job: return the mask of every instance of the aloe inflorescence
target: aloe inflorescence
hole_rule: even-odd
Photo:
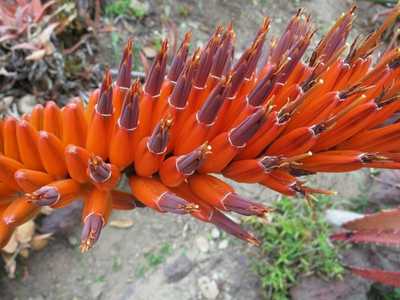
[[[98,239],[113,209],[130,210],[140,206],[146,206],[160,213],[188,214],[202,221],[210,223],[243,240],[258,245],[259,239],[226,216],[224,212],[235,212],[243,215],[264,217],[269,211],[268,207],[240,196],[232,187],[214,175],[219,174],[238,182],[257,183],[288,196],[300,195],[310,198],[313,193],[332,193],[307,186],[299,176],[321,172],[348,172],[363,168],[400,168],[400,122],[386,123],[400,108],[400,52],[398,48],[387,49],[377,57],[373,56],[383,33],[396,19],[400,12],[399,7],[395,7],[380,28],[362,40],[358,38],[349,46],[345,43],[352,26],[355,7],[343,14],[313,50],[308,60],[303,59],[315,32],[309,16],[301,10],[292,18],[280,38],[272,40],[268,48],[264,46],[271,20],[265,18],[253,41],[237,60],[233,60],[235,35],[232,25],[217,28],[206,44],[190,53],[191,33],[186,33],[181,45],[168,64],[168,43],[165,39],[147,74],[144,84],[131,78],[133,43],[130,39],[124,49],[117,77],[113,79],[107,69],[100,87],[91,93],[87,104],[75,97],[62,109],[50,100],[45,106],[36,105],[30,113],[18,118],[9,116],[1,121],[0,168],[0,247],[5,246],[15,228],[35,216],[42,205],[59,208],[83,198],[81,250],[88,251]],[[121,177],[128,177],[131,193],[116,189]],[[351,237],[363,238],[362,234]]]

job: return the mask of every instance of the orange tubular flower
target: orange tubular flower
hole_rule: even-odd
[[[150,178],[140,177],[136,176],[132,176],[129,183],[133,194],[137,199],[145,205],[160,212],[167,212],[179,214],[185,214],[197,210],[198,205],[192,204],[188,202],[184,199],[179,197],[173,193],[165,186],[157,180]]]
[[[39,207],[35,204],[31,203],[24,197],[19,197],[6,207],[6,209],[2,212],[0,223],[4,222],[7,225],[14,228],[24,223],[35,216],[39,212]]]
[[[24,121],[17,122],[16,132],[19,151],[21,158],[21,160],[26,167],[36,170],[43,170],[43,166],[41,161],[39,152],[38,147],[38,133],[28,122]]]
[[[174,187],[179,185],[189,176],[193,175],[197,169],[201,166],[206,156],[211,153],[212,149],[207,143],[197,149],[185,155],[179,156],[173,156],[162,162],[159,174],[161,180],[166,186],[170,187]]]
[[[3,155],[0,155],[0,181],[4,183],[11,188],[15,190],[19,190],[20,189],[14,177],[15,172],[19,170],[24,168],[24,165],[17,161],[11,158],[9,158]]]
[[[105,163],[102,158],[98,156],[93,155],[89,158],[87,171],[90,181],[100,190],[104,190],[108,191],[113,189],[119,181],[120,177],[120,172],[118,168],[114,165]]]
[[[64,178],[67,174],[67,169],[64,156],[64,148],[61,141],[54,135],[45,131],[40,131],[38,141],[38,148],[41,160],[45,170],[48,174],[57,178]]]
[[[77,103],[70,103],[62,109],[62,135],[63,139],[62,139],[64,146],[71,144],[82,147],[86,144],[87,126],[85,118],[84,112],[81,108]]]
[[[191,32],[186,34],[168,69],[167,67],[168,41],[164,41],[148,71],[142,88],[138,80],[131,77],[133,43],[130,39],[124,49],[115,82],[107,69],[100,88],[91,92],[87,106],[77,97],[61,109],[52,101],[34,107],[32,111],[18,118],[9,116],[0,121],[0,247],[4,247],[16,227],[35,217],[42,205],[49,205],[55,209],[66,206],[76,199],[83,198],[81,251],[88,251],[99,238],[112,210],[131,210],[146,206],[159,213],[188,214],[204,222],[210,223],[240,239],[258,246],[257,238],[226,216],[223,211],[262,217],[270,212],[267,207],[238,195],[219,175],[244,183],[257,183],[287,196],[302,196],[309,200],[314,193],[332,194],[328,191],[309,187],[298,177],[322,172],[348,172],[368,167],[400,169],[400,123],[395,116],[400,110],[400,50],[392,47],[379,56],[373,55],[383,34],[400,14],[400,6],[396,5],[378,30],[364,39],[356,39],[346,51],[346,44],[354,17],[354,6],[342,15],[317,45],[307,62],[304,58],[315,32],[310,17],[300,10],[289,21],[281,37],[273,39],[269,47],[263,47],[271,21],[265,18],[253,40],[236,62],[234,52],[235,33],[232,25],[218,26],[205,45],[190,53]],[[337,235],[336,239],[359,241],[387,241],[393,237],[392,233],[380,234],[378,226],[390,226],[399,215],[397,211],[394,217],[383,212],[375,221],[360,221],[361,226],[373,232],[351,227],[354,236]],[[128,194],[117,189],[118,183],[127,176],[131,190]]]
[[[253,215],[264,216],[269,210],[261,204],[247,200],[235,193],[233,188],[224,182],[210,175],[192,175],[189,180],[189,184],[192,191],[202,200],[219,209],[226,211],[233,211],[245,215]]]
[[[25,196],[28,201],[40,206],[50,206],[56,208],[60,208],[69,205],[71,201],[76,200],[80,192],[80,184],[71,179],[64,179],[66,180],[55,181],[43,186],[40,188],[30,193],[25,194]]]
[[[65,158],[68,171],[71,178],[78,182],[82,183],[86,183],[89,179],[87,172],[89,161],[90,156],[89,152],[85,149],[74,145],[68,145],[65,149]]]
[[[43,131],[54,134],[54,135],[60,139],[62,138],[62,119],[61,110],[54,101],[48,101],[45,106],[43,114]]]
[[[252,234],[245,230],[238,224],[236,223],[217,209],[202,200],[193,193],[190,188],[188,184],[182,183],[181,185],[172,189],[175,193],[193,203],[198,204],[198,209],[192,212],[191,215],[196,218],[204,222],[213,224],[223,231],[251,244],[258,246],[260,245],[260,241]]]
[[[4,155],[15,160],[20,161],[20,158],[18,144],[16,134],[16,129],[17,121],[15,118],[11,117],[7,117],[4,122],[2,129],[3,133],[3,141]]]
[[[123,169],[131,164],[134,160],[135,149],[137,141],[135,137],[138,125],[139,107],[139,102],[141,91],[140,81],[135,81],[132,85],[127,93],[123,104],[121,113],[116,123],[114,131],[111,140],[109,158],[110,156],[110,161],[121,169]],[[133,149],[130,151],[121,151],[121,149]]]
[[[119,68],[118,77],[112,90],[112,101],[114,109],[114,112],[113,112],[115,119],[118,119],[121,113],[122,106],[127,92],[131,84],[132,55],[133,45],[133,40],[129,39],[124,49],[122,59]]]
[[[141,97],[139,109],[139,123],[140,125],[136,133],[138,142],[145,137],[149,135],[152,129],[152,121],[150,118],[153,112],[153,108],[159,99],[161,87],[163,82],[166,70],[167,59],[168,41],[164,40],[162,44],[161,49],[159,53],[155,59],[149,71],[144,88],[144,92]]]
[[[33,127],[37,130],[41,130],[43,126],[43,113],[44,109],[43,105],[39,104],[38,104],[34,106],[31,113],[30,122]]]
[[[107,224],[112,208],[112,202],[111,197],[109,191],[101,191],[95,188],[92,188],[85,200],[84,205],[82,216],[83,228],[81,236],[81,244],[80,248],[83,253],[89,250],[99,238],[102,228]]]
[[[153,129],[156,126],[160,119],[164,116],[167,111],[168,105],[168,99],[175,87],[179,76],[183,70],[185,65],[186,60],[188,56],[190,43],[192,35],[191,32],[187,32],[184,36],[184,38],[181,45],[173,59],[169,70],[166,76],[166,79],[163,83],[161,87],[159,100],[155,104],[153,111],[152,124]]]
[[[184,122],[180,132],[178,133],[179,137],[179,143],[174,144],[174,153],[178,155],[192,151],[203,143],[204,143],[213,127],[219,111],[223,103],[224,97],[227,87],[225,82],[220,82],[214,89],[200,109],[199,111],[192,115]]]
[[[112,80],[110,72],[107,70],[104,77],[99,96],[99,99],[95,107],[90,126],[88,128],[87,138],[86,143],[86,147],[88,151],[97,155],[104,159],[108,159],[109,149],[109,141],[113,128],[113,118],[114,110],[112,100]],[[98,136],[100,132],[105,136],[100,140]]]
[[[44,185],[45,185],[53,180],[52,176],[44,172],[36,171],[28,169],[19,169],[19,170],[15,172],[14,176],[17,183],[22,191],[27,192],[32,192]]]
[[[141,176],[147,177],[152,175],[158,171],[162,160],[167,152],[169,141],[169,131],[172,124],[172,119],[162,119],[156,127],[153,132],[151,136],[143,138],[137,147],[136,153],[135,168],[136,173]]]
[[[201,173],[220,172],[233,159],[240,149],[246,147],[246,144],[263,124],[265,120],[264,113],[266,112],[261,108],[248,117],[239,125],[228,133],[222,133],[210,142],[210,146],[214,151],[208,156],[203,165],[199,170]]]

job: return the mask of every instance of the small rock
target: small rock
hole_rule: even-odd
[[[206,276],[203,276],[198,279],[198,284],[201,292],[203,296],[207,299],[208,299],[212,300],[217,298],[219,293],[219,289],[217,283],[213,280]]]
[[[133,220],[125,218],[123,219],[119,219],[111,220],[109,224],[112,228],[113,227],[121,229],[126,229],[132,227],[134,223],[133,224]]]
[[[201,236],[196,239],[196,244],[198,248],[201,252],[208,252],[209,250],[209,245],[208,241],[205,237]]]
[[[79,242],[79,240],[74,236],[69,236],[68,239],[69,244],[72,246],[77,246]]]
[[[95,282],[95,283],[91,285],[90,290],[91,299],[99,299],[104,290],[105,282]]]
[[[332,209],[328,209],[325,214],[325,217],[328,223],[334,226],[340,227],[344,224],[359,218],[361,218],[364,216],[361,214],[343,210]]]
[[[185,277],[191,272],[194,267],[194,263],[185,255],[181,255],[174,261],[170,264],[165,266],[164,269],[164,274],[168,283],[178,282],[179,281]]]
[[[219,230],[217,228],[213,228],[211,232],[211,237],[214,239],[218,239],[220,236],[221,235]]]
[[[56,234],[59,233],[65,235],[71,234],[76,225],[80,224],[81,216],[81,211],[83,206],[81,201],[74,201],[73,203],[63,208],[57,209],[52,213],[44,217],[41,223],[41,226],[39,230],[42,233],[52,233]]]
[[[218,248],[221,249],[226,249],[228,247],[229,243],[229,241],[227,240],[223,240],[219,243]]]
[[[146,46],[145,48],[144,46],[142,50],[144,54],[147,58],[153,58],[157,55],[157,51],[152,47]]]
[[[29,113],[31,112],[33,108],[37,103],[35,100],[35,97],[32,95],[25,95],[18,101],[19,109],[22,113]]]

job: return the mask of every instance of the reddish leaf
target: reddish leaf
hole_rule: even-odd
[[[388,231],[392,230],[395,231],[400,230],[400,209],[394,209],[392,210],[388,210],[365,216],[365,217],[358,219],[345,223],[343,227],[350,230],[359,231],[369,231],[367,230],[376,231]]]
[[[37,46],[32,43],[20,43],[16,45],[11,48],[13,50],[23,49],[24,50],[30,50],[34,51],[40,49]]]
[[[50,1],[44,4],[43,6],[40,0],[32,0],[31,7],[32,5],[32,12],[34,19],[35,22],[39,21],[43,15],[47,8],[48,8],[56,2],[54,1]]]
[[[17,38],[17,35],[13,34],[6,34],[0,37],[0,43],[4,42],[8,40],[11,40]]]
[[[400,231],[386,231],[382,232],[372,231],[355,231],[351,232],[343,232],[331,235],[331,240],[338,241],[342,241],[354,243],[374,243],[390,245],[400,245]]]
[[[377,282],[387,285],[393,286],[396,287],[400,287],[400,272],[395,272],[387,271],[376,269],[365,268],[349,267],[352,272],[364,278]]]

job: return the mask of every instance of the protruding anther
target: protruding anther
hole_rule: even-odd
[[[53,205],[59,201],[61,196],[57,188],[50,186],[43,186],[34,192],[25,194],[26,199],[30,202],[34,203],[40,206],[44,206]]]
[[[183,155],[178,158],[177,157],[176,166],[178,171],[183,174],[187,176],[189,176],[193,174],[201,165],[207,155],[211,153],[212,149],[210,145],[207,144],[209,143],[204,143],[203,145],[191,152],[185,155]]]
[[[94,155],[93,155],[89,158],[88,167],[88,174],[89,176],[94,182],[99,183],[103,183],[110,179],[110,178],[112,174],[110,165],[105,163],[101,157]]]

